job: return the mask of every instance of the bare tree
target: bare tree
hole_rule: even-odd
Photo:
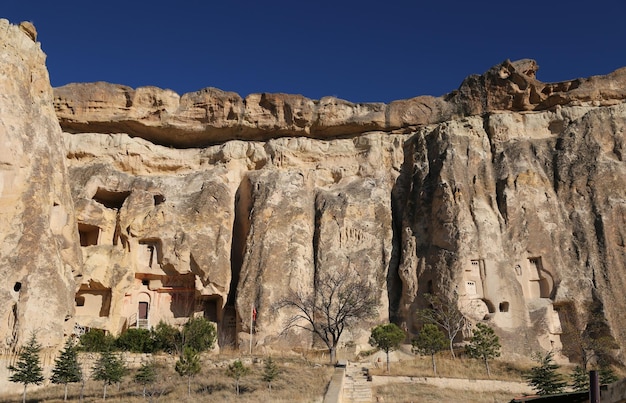
[[[425,322],[437,325],[443,330],[447,337],[452,358],[456,358],[453,346],[453,342],[459,332],[463,329],[466,324],[466,319],[458,307],[457,297],[455,293],[455,298],[446,298],[429,294],[423,295],[431,307],[418,311],[419,318]]]
[[[323,341],[330,351],[330,362],[334,364],[336,357],[336,349],[343,331],[359,321],[373,318],[377,311],[378,304],[377,289],[364,278],[360,278],[356,273],[350,273],[346,270],[339,270],[334,272],[323,272],[316,278],[314,290],[298,291],[291,291],[286,298],[278,302],[276,309],[292,308],[295,312],[286,322],[283,332],[296,328],[304,329],[316,335]]]

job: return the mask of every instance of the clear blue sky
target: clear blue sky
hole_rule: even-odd
[[[279,92],[301,94],[314,99],[330,94],[355,102],[385,102],[422,95],[441,95],[456,89],[467,75],[479,73],[506,59],[534,58],[540,66],[538,79],[548,82],[608,73],[626,65],[626,0],[566,1],[545,0],[509,1],[418,1],[371,0],[213,1],[172,0],[126,1],[1,0],[0,16],[16,24],[25,19],[34,22],[47,59],[52,85],[60,86],[70,82],[106,81],[135,87],[149,85],[172,89],[180,94],[208,87],[215,87],[243,95],[258,92]]]

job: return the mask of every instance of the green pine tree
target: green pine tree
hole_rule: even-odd
[[[423,326],[416,339],[414,339],[412,343],[413,347],[413,352],[423,355],[430,355],[432,359],[432,364],[434,375],[437,375],[437,370],[435,358],[435,354],[447,347],[447,339],[445,335],[436,325],[427,323]]]
[[[12,382],[24,384],[23,398],[23,402],[26,402],[26,391],[27,385],[32,384],[40,385],[44,379],[41,365],[39,355],[42,346],[37,342],[35,333],[33,333],[27,344],[22,349],[18,356],[18,359],[15,366],[13,365],[7,367],[12,374],[8,379]]]
[[[191,378],[200,372],[201,368],[199,355],[192,347],[185,346],[181,355],[176,363],[175,368],[176,371],[181,377],[186,376],[188,381],[188,396],[191,396]]]
[[[397,349],[406,336],[403,330],[393,323],[388,323],[390,324],[379,325],[372,329],[369,344],[385,351],[387,360],[387,372],[389,372],[390,367],[389,352]]]
[[[215,344],[217,332],[214,324],[204,317],[191,317],[185,324],[183,327],[182,336],[184,345],[192,348],[199,353],[213,348]]]
[[[572,381],[571,384],[572,388],[576,391],[585,391],[589,389],[589,376],[586,370],[582,366],[578,365],[574,369],[572,375],[571,373],[570,377]]]
[[[77,349],[72,339],[68,337],[63,350],[60,355],[56,358],[54,367],[52,373],[51,382],[55,384],[63,384],[65,390],[64,397],[64,401],[67,401],[68,383],[76,383],[82,381],[82,371],[77,356]]]
[[[601,385],[607,385],[615,382],[619,379],[613,370],[609,365],[602,365],[599,370],[598,373],[599,380]]]
[[[589,390],[589,372],[585,370],[582,366],[576,366],[573,371],[570,377],[572,381],[571,384],[572,388],[576,391],[582,391]],[[599,381],[601,385],[606,385],[615,382],[619,379],[609,365],[602,365],[598,371],[598,375]]]
[[[551,351],[544,355],[540,353],[534,354],[533,359],[541,365],[532,368],[524,377],[527,379],[527,383],[540,395],[548,395],[562,393],[567,385],[567,382],[563,379],[562,375],[556,371],[561,367],[553,361],[553,352]]]
[[[477,323],[470,342],[466,347],[466,351],[471,358],[482,359],[485,364],[488,376],[490,377],[490,369],[488,361],[489,360],[500,356],[500,351],[501,347],[498,336],[495,333],[493,329],[482,323]]]
[[[272,386],[272,382],[277,379],[280,374],[280,370],[276,364],[270,356],[266,361],[264,366],[264,370],[262,376],[262,380],[268,383],[268,388],[271,394]]]
[[[153,384],[156,380],[157,375],[156,370],[154,363],[144,363],[138,370],[134,377],[134,381],[142,385],[143,387],[143,397],[146,398],[146,389],[148,384]]]
[[[115,383],[119,383],[127,373],[127,370],[122,359],[108,350],[101,352],[99,358],[96,362],[93,368],[92,377],[95,380],[99,380],[103,381],[103,400],[106,400],[107,386]]]
[[[236,395],[239,395],[240,391],[240,380],[250,372],[250,369],[243,364],[240,360],[237,360],[228,366],[227,372],[227,376],[235,379]]]

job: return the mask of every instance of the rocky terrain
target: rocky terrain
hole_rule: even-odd
[[[0,287],[1,346],[11,350],[37,329],[45,346],[59,346],[65,334],[91,327],[118,333],[131,326],[150,326],[161,320],[178,324],[193,313],[217,322],[221,345],[248,345],[252,306],[258,311],[253,334],[255,347],[284,345],[311,348],[311,337],[279,334],[287,314],[272,307],[292,290],[311,290],[319,273],[343,270],[379,285],[379,322],[393,320],[412,332],[418,330],[415,311],[425,306],[424,292],[458,297],[459,307],[474,324],[480,320],[495,328],[508,355],[565,347],[575,342],[563,329],[591,327],[616,341],[618,355],[626,344],[626,328],[620,318],[626,307],[623,290],[626,279],[626,165],[624,161],[624,131],[626,124],[626,68],[608,75],[548,84],[536,80],[537,65],[533,60],[505,61],[479,76],[469,76],[456,91],[439,98],[424,96],[382,104],[357,104],[331,97],[314,100],[287,94],[252,94],[246,97],[212,88],[182,95],[154,87],[131,88],[102,82],[50,87],[40,44],[18,27],[0,19],[0,86],[0,135],[6,150],[0,158],[0,272],[4,281]],[[344,342],[366,343],[371,324],[365,323],[346,334]]]

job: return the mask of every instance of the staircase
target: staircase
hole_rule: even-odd
[[[127,316],[126,320],[124,328],[126,329],[131,328],[150,329],[149,323],[149,319],[142,319],[137,317],[139,316],[135,313],[128,317]]]
[[[348,363],[346,368],[343,391],[343,397],[342,402],[348,403],[367,402],[372,402],[372,382],[368,380],[368,367],[364,367],[362,364],[356,363]]]

